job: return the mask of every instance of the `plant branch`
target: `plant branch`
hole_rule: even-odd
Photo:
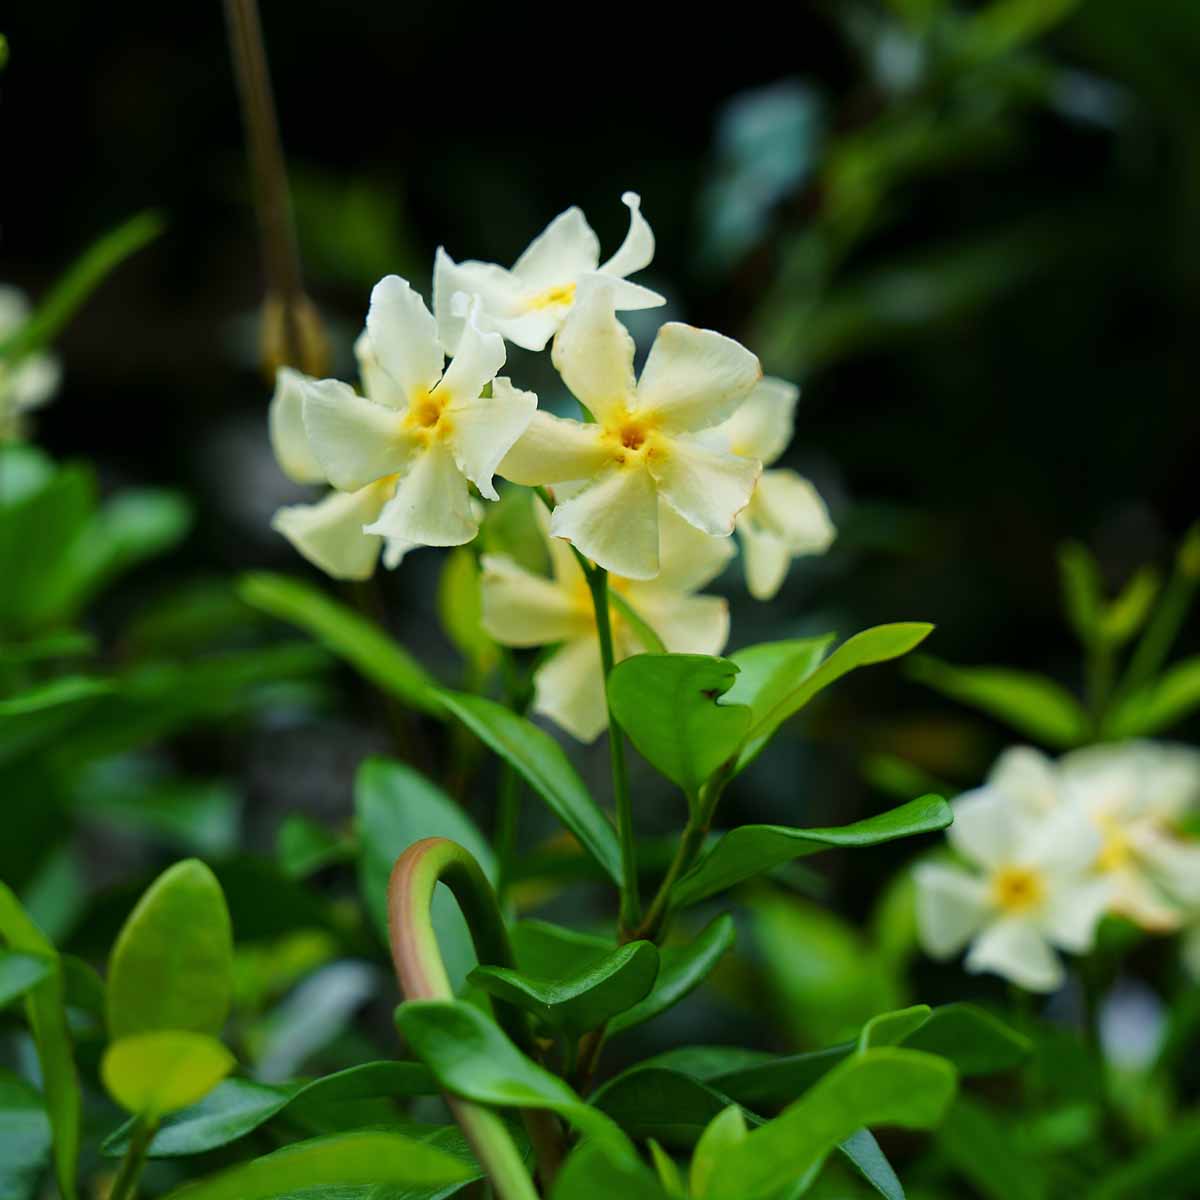
[[[149,1147],[157,1130],[157,1121],[144,1117],[139,1117],[135,1125],[121,1163],[117,1177],[109,1193],[109,1200],[131,1200],[135,1197]]]

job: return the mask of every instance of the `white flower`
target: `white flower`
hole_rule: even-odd
[[[837,535],[824,503],[811,482],[790,469],[764,471],[746,508],[738,515],[736,525],[742,548],[748,590],[759,600],[769,600],[779,591],[792,557],[825,553]],[[760,461],[766,466],[778,459],[791,440],[799,388],[782,379],[763,377],[737,411],[715,433],[732,453]]]
[[[1200,754],[1187,747],[1141,741],[1097,746],[1069,753],[1059,762],[1064,801],[1077,806],[1097,828],[1103,840],[1094,866],[1113,882],[1113,910],[1151,931],[1164,932],[1179,928],[1188,909],[1200,908],[1200,842],[1179,836],[1179,822],[1200,800]]]
[[[0,357],[0,443],[19,439],[25,435],[25,414],[47,402],[59,388],[61,370],[56,357],[42,353],[33,353],[10,365]],[[31,309],[25,294],[15,287],[0,286],[0,345],[14,334],[30,317]]]
[[[586,480],[585,485],[553,510],[550,533],[571,541],[582,553],[603,567],[631,579],[651,579],[659,572],[659,497],[694,527],[711,536],[729,536],[737,514],[749,501],[761,469],[758,462],[712,447],[702,435],[731,415],[761,375],[757,358],[738,343],[714,332],[672,322],[661,326],[639,380],[633,375],[634,340],[616,318],[611,287],[589,281],[555,343],[554,361],[566,384],[596,420],[584,424],[538,411],[524,436],[500,463],[499,474],[528,486]]]
[[[536,670],[534,707],[581,741],[591,742],[607,725],[604,685],[592,598],[582,571],[568,544],[552,536],[547,539],[553,577],[535,575],[505,555],[482,556],[483,628],[499,644],[524,647],[563,643],[553,656]],[[701,534],[664,506],[662,513],[662,570],[653,581],[643,582],[610,575],[608,583],[659,636],[669,651],[716,655],[724,648],[729,628],[728,607],[721,597],[693,595],[720,572],[733,552],[728,541]],[[616,605],[610,607],[616,661],[645,649]],[[551,524],[539,503],[537,517],[545,534]]]
[[[470,313],[456,353],[447,367],[433,318],[418,294],[401,278],[389,275],[374,288],[367,323],[370,345],[379,365],[379,378],[369,380],[367,397],[338,380],[305,381],[302,417],[310,448],[326,479],[339,491],[356,493],[373,483],[389,483],[394,490],[365,532],[412,544],[446,547],[466,543],[476,535],[481,517],[471,498],[469,482],[487,499],[497,499],[492,479],[496,466],[527,427],[536,407],[536,395],[517,389],[496,374],[506,359],[501,336],[482,331]],[[492,396],[481,395],[490,383]]]
[[[1064,805],[1043,787],[1053,776],[1053,766],[1033,751],[1022,750],[1019,757],[1005,755],[985,786],[963,796],[954,803],[954,822],[946,834],[951,845],[974,869],[926,861],[916,869],[918,930],[926,951],[936,958],[950,958],[970,943],[965,965],[968,971],[996,973],[1032,991],[1051,991],[1061,985],[1065,973],[1056,949],[1082,954],[1091,948],[1097,923],[1107,907],[1111,893],[1109,882],[1091,871],[1102,842],[1098,829],[1074,805]]]
[[[454,297],[460,293],[479,297],[481,304],[480,327],[502,334],[507,340],[526,349],[540,351],[563,324],[574,303],[581,280],[598,273],[611,283],[617,310],[645,309],[666,303],[663,297],[641,286],[627,281],[625,277],[648,266],[653,257],[655,244],[652,231],[640,212],[640,197],[631,191],[621,197],[630,210],[630,226],[623,244],[611,258],[599,266],[600,242],[579,208],[573,207],[558,215],[526,249],[511,270],[478,261],[455,263],[440,246],[436,254],[434,277],[434,307],[442,340],[448,351],[455,351],[463,329],[462,313],[455,310]]]

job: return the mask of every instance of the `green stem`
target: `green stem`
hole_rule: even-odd
[[[1102,727],[1104,715],[1113,689],[1115,664],[1113,647],[1107,641],[1096,639],[1089,648],[1087,660],[1089,709],[1094,733],[1099,736]]]
[[[520,812],[521,790],[521,778],[511,764],[505,761],[501,764],[498,794],[495,839],[496,854],[499,865],[499,898],[503,900],[511,880],[515,858]]]
[[[157,1129],[157,1120],[140,1117],[136,1122],[116,1179],[109,1194],[108,1200],[131,1200],[135,1197],[149,1147]]]
[[[620,925],[623,933],[637,927],[640,914],[640,899],[638,891],[637,859],[632,816],[632,806],[625,755],[624,733],[608,701],[608,681],[615,662],[607,589],[607,570],[594,566],[585,571],[595,613],[609,721],[609,743],[617,830],[621,852],[623,883],[620,902]]]
[[[493,889],[471,853],[445,838],[428,838],[411,845],[395,863],[388,886],[389,933],[393,960],[402,992],[407,999],[452,1000],[454,995],[432,924],[431,907],[438,882],[446,884],[454,895],[466,919],[479,962],[511,968],[516,965]],[[448,1095],[446,1101],[501,1200],[537,1200],[537,1194],[518,1150],[502,1119],[489,1108]],[[552,1114],[537,1110],[523,1110],[523,1116],[535,1151],[543,1184],[550,1187],[563,1155],[561,1133]],[[530,1054],[536,1053],[525,1017],[520,1010],[502,1003],[495,1004],[496,1020],[517,1045]]]

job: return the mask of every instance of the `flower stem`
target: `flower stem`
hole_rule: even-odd
[[[520,812],[521,790],[521,778],[511,764],[506,761],[500,767],[495,837],[495,847],[499,870],[498,892],[502,902],[511,881],[517,840]]]
[[[458,844],[443,838],[428,838],[414,844],[396,861],[388,886],[388,910],[391,951],[400,986],[406,999],[449,1000],[455,996],[441,956],[431,918],[432,897],[439,882],[449,887],[466,918],[479,962],[512,968],[515,962],[493,889],[472,855]],[[537,1194],[519,1152],[500,1116],[489,1108],[448,1095],[447,1102],[500,1200],[537,1200]],[[549,1189],[563,1156],[562,1134],[552,1114],[534,1109],[522,1110],[545,1188]],[[495,1006],[496,1021],[522,1050],[535,1055],[527,1021],[520,1010],[499,1002]]]
[[[157,1121],[144,1117],[139,1117],[134,1127],[116,1179],[109,1194],[109,1200],[131,1200],[135,1197],[149,1147],[157,1129]]]
[[[593,566],[585,572],[594,607],[603,673],[609,724],[609,740],[616,823],[621,852],[623,883],[620,902],[620,925],[623,934],[637,927],[640,915],[636,849],[632,818],[632,807],[625,756],[624,733],[608,701],[609,677],[614,665],[614,653],[607,583],[607,570]]]

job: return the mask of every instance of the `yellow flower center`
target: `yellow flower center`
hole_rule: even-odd
[[[573,303],[576,291],[576,283],[570,283],[549,288],[530,299],[526,304],[527,311],[535,311],[557,306],[567,306]]]
[[[1126,865],[1133,856],[1133,847],[1121,824],[1106,814],[1098,816],[1096,820],[1103,835],[1103,841],[1096,862],[1096,869],[1103,872],[1116,870]]]
[[[621,410],[608,419],[603,434],[611,447],[613,461],[620,465],[640,463],[650,459],[662,458],[666,449],[664,440],[656,435],[656,423],[653,419]]]
[[[426,436],[440,436],[449,433],[451,428],[449,419],[445,413],[445,398],[429,394],[413,399],[404,415],[404,425]]]
[[[1003,911],[1013,915],[1027,912],[1042,903],[1046,895],[1045,885],[1040,873],[1028,867],[1012,865],[1000,868],[993,876],[991,883],[994,903]]]

